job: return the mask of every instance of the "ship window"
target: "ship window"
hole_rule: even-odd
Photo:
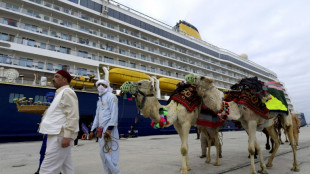
[[[77,68],[77,74],[80,75],[87,76],[87,69],[83,68]]]
[[[141,55],[141,59],[144,60],[146,60],[146,56],[145,55]]]
[[[128,42],[124,39],[120,38],[119,41],[119,42],[127,44],[126,43]]]
[[[126,51],[121,49],[119,50],[120,54],[126,55]]]
[[[9,18],[4,18],[3,23],[4,24],[17,27],[17,21]]]
[[[107,45],[107,50],[109,51],[113,51],[113,46],[111,46]]]
[[[19,62],[19,66],[24,66],[25,68],[27,60],[28,59],[20,57]]]
[[[61,46],[60,47],[60,52],[67,54],[69,53],[69,49],[65,47]]]
[[[110,28],[114,29],[114,25],[109,23],[107,23],[107,26]]]
[[[46,43],[40,43],[40,48],[45,49],[46,49]]]
[[[115,59],[111,58],[105,56],[104,58],[104,62],[105,62],[109,63],[114,64],[114,60]]]
[[[5,33],[0,33],[1,37],[1,41],[2,40],[8,41],[11,40],[9,35]]]
[[[43,69],[44,67],[44,62],[38,62],[38,69]]]
[[[52,51],[56,51],[55,46],[56,45],[49,45],[49,48],[48,49]]]
[[[33,63],[33,59],[27,59],[26,66],[28,67],[32,67]]]
[[[42,34],[46,34],[47,35],[48,34],[48,30],[46,29],[42,29]]]
[[[68,0],[74,3],[78,3],[78,0]]]
[[[53,71],[53,64],[52,63],[48,63],[47,66],[47,70],[52,71]]]
[[[130,52],[130,56],[132,57],[136,57],[136,53],[132,52]]]
[[[55,70],[55,71],[62,70],[62,66],[63,68],[62,64],[58,64],[58,68],[56,69]]]
[[[160,70],[160,74],[164,74],[164,72],[161,68]]]
[[[8,3],[6,3],[6,8],[9,9],[13,10],[14,11],[19,11],[19,7],[15,5],[12,5]]]
[[[44,20],[49,21],[51,19],[47,16],[44,16]]]
[[[141,65],[141,70],[146,70],[146,66],[145,65]]]
[[[130,67],[132,68],[136,68],[136,67],[135,63],[130,63]]]
[[[9,98],[9,103],[14,103],[13,99],[16,98],[20,99],[24,97],[24,94],[16,93],[10,93]]]
[[[88,52],[82,51],[78,51],[78,56],[86,58],[88,57]]]
[[[38,102],[38,101],[42,102],[46,102],[46,97],[45,96],[37,95],[36,94],[34,102]]]
[[[107,37],[109,39],[114,40],[114,36],[108,34]]]
[[[41,4],[41,0],[29,0],[36,3]]]
[[[122,60],[119,60],[119,65],[124,66],[126,66],[126,62]]]
[[[54,18],[53,17],[53,21],[54,23],[58,23],[58,19]]]
[[[151,72],[155,72],[155,68],[151,67]]]
[[[66,34],[61,33],[61,38],[67,40],[68,40],[68,35]]]

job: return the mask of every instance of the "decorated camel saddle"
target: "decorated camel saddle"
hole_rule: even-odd
[[[223,127],[226,120],[220,118],[217,113],[215,113],[204,105],[202,105],[200,115],[198,119],[197,120],[197,125],[202,126],[214,128]]]
[[[248,107],[258,114],[267,119],[268,119],[267,113],[275,113],[288,115],[288,107],[283,90],[279,82],[264,82],[260,81],[257,77],[252,77],[250,78],[243,78],[239,83],[232,86],[231,88],[232,90],[226,93],[224,100],[228,102],[233,100],[235,103],[242,104]]]
[[[201,97],[199,96],[198,95],[195,87],[190,84],[182,82],[181,82],[177,84],[177,88],[175,90],[171,95],[167,103],[168,105],[172,99],[173,100],[181,104],[186,107],[186,109],[190,112],[192,112],[196,107],[200,105],[201,101]]]

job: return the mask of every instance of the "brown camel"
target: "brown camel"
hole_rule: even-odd
[[[251,166],[251,170],[249,171],[253,174],[257,174],[256,173],[254,162],[254,157],[255,149],[257,150],[259,157],[261,170],[258,172],[264,173],[268,173],[266,169],[266,165],[264,164],[263,159],[259,145],[256,139],[256,131],[267,127],[269,134],[275,142],[274,150],[267,163],[267,167],[272,167],[272,162],[278,149],[279,145],[279,140],[277,135],[274,130],[273,125],[273,119],[276,118],[277,114],[268,114],[270,119],[268,120],[262,117],[247,107],[238,104],[232,101],[227,103],[229,107],[230,112],[227,118],[232,120],[236,120],[240,121],[243,127],[247,132],[249,137],[248,146],[248,150],[250,154]],[[221,111],[223,107],[223,100],[221,96],[221,91],[218,90],[214,84],[214,80],[203,76],[196,76],[191,74],[186,76],[186,81],[193,83],[197,86],[197,90],[198,94],[202,97],[203,101],[206,105],[209,108],[215,112],[226,113],[223,111]],[[293,171],[299,171],[296,156],[296,145],[294,140],[293,135],[292,119],[290,113],[286,116],[282,115],[279,118],[286,132],[288,132],[288,136],[291,143],[291,147],[293,152],[293,167],[290,169]]]

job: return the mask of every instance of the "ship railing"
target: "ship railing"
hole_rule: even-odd
[[[263,70],[269,73],[274,75],[275,76],[276,76],[275,73],[264,67],[249,60],[250,59],[245,59],[241,57],[241,56],[226,49],[224,49],[220,48],[221,55],[222,54],[229,55],[236,59],[246,62],[256,67],[258,67]]]
[[[138,11],[131,8],[120,3],[113,0],[109,0],[110,3],[125,10],[127,10],[140,16],[144,18],[146,18],[152,21],[162,25],[165,27],[169,28],[170,29],[174,28],[173,27],[163,22],[149,16]]]

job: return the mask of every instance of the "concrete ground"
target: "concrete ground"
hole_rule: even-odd
[[[121,139],[119,144],[120,148],[120,156],[119,165],[123,174],[176,174],[180,173],[181,164],[180,143],[179,135],[159,135],[157,136],[149,136],[127,139]],[[249,173],[250,169],[247,148],[248,137],[244,131],[235,131],[233,132],[223,132],[223,157],[221,160],[221,166],[214,166],[215,148],[212,146],[212,160],[210,164],[205,163],[205,159],[199,158],[201,152],[200,141],[196,139],[196,134],[190,134],[189,139],[189,160],[192,170],[187,173],[192,174],[218,174],[222,173],[237,174]],[[37,169],[39,162],[39,153],[41,142],[37,141],[33,142],[5,143],[0,144],[0,174],[33,174]],[[94,174],[103,173],[99,152],[99,145],[93,140],[79,140],[79,146],[72,148],[72,156],[76,174]],[[297,155],[300,171],[298,174],[308,174],[310,170],[310,127],[302,127],[300,131],[300,140]],[[273,167],[268,169],[269,173],[285,174],[296,173],[289,170],[292,166],[293,158],[289,142],[281,145],[274,160]],[[257,132],[257,138],[260,144],[266,162],[270,154],[264,149],[266,139],[263,133]],[[256,170],[259,170],[259,163],[256,163]],[[284,140],[284,134],[281,139]]]

